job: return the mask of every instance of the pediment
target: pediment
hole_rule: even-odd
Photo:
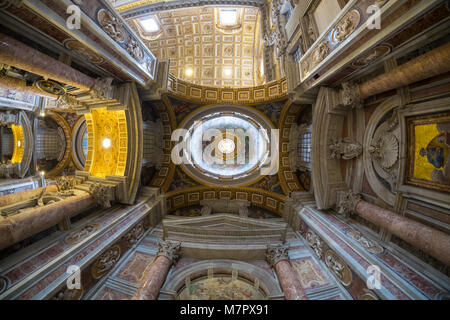
[[[164,219],[162,223],[165,238],[184,241],[220,243],[226,242],[241,243],[239,242],[265,243],[269,240],[279,241],[285,238],[287,225],[284,221],[277,219],[264,219],[266,220],[248,218],[230,214],[214,214],[214,215],[192,218],[178,218]]]

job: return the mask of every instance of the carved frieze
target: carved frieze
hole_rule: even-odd
[[[363,236],[362,233],[356,230],[352,229],[351,229],[346,232],[348,236],[356,241],[365,249],[370,252],[374,254],[379,254],[383,252],[384,251],[383,247],[374,241],[371,240]]]
[[[120,246],[116,245],[107,250],[97,259],[93,265],[91,270],[92,276],[96,279],[98,279],[104,275],[113,268],[120,258],[121,254]]]
[[[111,13],[104,9],[100,9],[97,15],[97,19],[100,25],[105,32],[113,39],[118,42],[125,42],[125,31],[123,27],[121,22]]]
[[[135,244],[140,238],[143,234],[145,229],[144,226],[144,222],[140,222],[129,231],[124,237],[130,246]]]
[[[332,251],[328,250],[325,254],[325,262],[328,267],[343,285],[348,286],[350,285],[353,279],[353,277],[351,271],[344,261]]]
[[[289,255],[288,251],[289,249],[289,245],[281,244],[277,244],[279,245],[268,245],[266,253],[266,259],[269,264],[273,267],[279,262],[283,260],[289,260]]]
[[[335,28],[332,32],[331,39],[334,44],[343,42],[356,28],[362,19],[358,10],[352,10],[346,14],[342,20],[337,24]]]
[[[322,243],[320,237],[317,236],[313,231],[309,230],[306,235],[306,240],[308,243],[312,248],[318,257],[321,258],[322,256]]]
[[[100,227],[100,224],[96,223],[90,223],[78,229],[70,234],[65,238],[65,242],[69,244],[73,244],[78,243],[87,238],[91,235],[95,233]]]

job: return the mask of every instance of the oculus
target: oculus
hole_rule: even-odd
[[[172,140],[178,142],[172,152],[172,159],[176,164],[180,164],[182,169],[192,178],[200,183],[212,186],[231,186],[246,185],[255,181],[269,173],[272,163],[278,161],[278,153],[271,149],[274,130],[269,120],[256,110],[238,106],[214,106],[195,111],[187,116],[180,129],[175,132]]]

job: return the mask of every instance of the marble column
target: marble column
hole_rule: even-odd
[[[27,86],[26,81],[20,79],[7,76],[0,74],[0,87],[2,87],[6,89],[11,89],[22,92],[41,96],[53,99],[57,99],[59,97],[58,96],[41,90],[35,86]]]
[[[173,263],[178,257],[178,253],[181,247],[181,243],[173,241],[164,241],[159,243],[159,250],[156,258],[145,272],[142,282],[140,287],[131,300],[157,300],[161,288]]]
[[[447,43],[416,58],[397,67],[392,70],[365,82],[361,84],[350,82],[342,83],[343,90],[340,91],[342,101],[342,105],[349,107],[358,108],[362,106],[362,101],[367,98],[374,95],[403,87],[420,81],[426,79],[446,73],[450,71],[450,43]]]
[[[374,78],[359,85],[360,94],[362,99],[365,99],[373,95],[395,89],[404,86],[445,73],[450,71],[450,43],[448,43],[403,64],[389,72]]]
[[[450,266],[450,236],[440,231],[418,222],[400,215],[392,211],[380,207],[362,200],[360,195],[351,192],[338,192],[338,208],[341,213],[348,213],[353,212],[368,221],[386,230],[417,248]]]
[[[285,300],[306,300],[308,299],[298,278],[298,274],[294,270],[289,261],[288,249],[289,249],[287,245],[269,245],[267,249],[266,258],[269,263],[275,270],[281,286],[285,295]]]
[[[66,219],[76,215],[92,207],[96,204],[94,197],[87,192],[77,190],[75,196],[71,196],[63,200],[53,203],[39,206],[36,199],[35,207],[31,207],[11,216],[4,216],[0,217],[0,249],[3,249],[49,228],[57,224]],[[44,194],[44,198],[47,196],[52,198],[52,195]]]
[[[94,79],[77,70],[74,69],[60,61],[59,61],[8,36],[0,33],[0,62],[44,77],[88,91],[94,87],[95,81]]]

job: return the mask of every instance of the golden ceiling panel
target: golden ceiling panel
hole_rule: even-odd
[[[129,23],[153,53],[160,59],[170,59],[170,73],[178,78],[198,85],[228,87],[250,87],[262,84],[264,80],[262,66],[262,43],[260,34],[260,9],[253,7],[226,7],[222,8],[200,7],[157,12],[148,16],[132,19]],[[236,9],[236,22],[230,26],[220,21],[220,9]],[[153,17],[159,27],[159,31],[146,32],[141,21],[149,18]]]
[[[88,138],[89,144],[87,157],[85,167],[85,171],[89,172],[92,176],[101,177],[105,177],[109,175],[123,176],[125,171],[127,155],[127,145],[128,141],[125,111],[121,110],[114,111],[110,111],[105,108],[92,110],[92,113],[85,114],[88,133]]]
[[[25,141],[24,140],[24,135],[22,126],[18,125],[12,125],[11,128],[13,132],[14,142],[14,148],[13,155],[11,161],[13,163],[21,163],[23,158]]]

